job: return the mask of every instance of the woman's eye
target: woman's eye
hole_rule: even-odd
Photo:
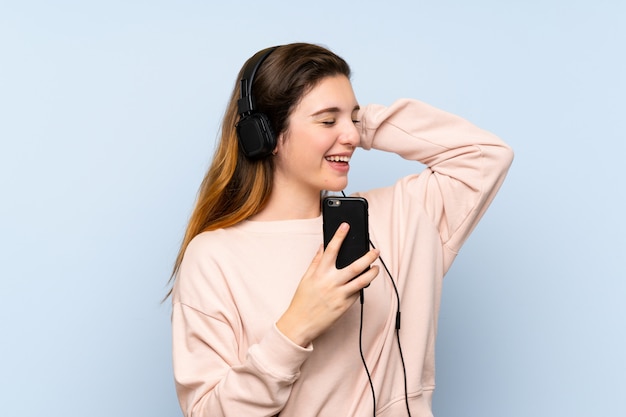
[[[335,124],[335,120],[324,120],[326,121],[322,121],[322,124],[329,126],[331,126]]]
[[[360,120],[354,120],[353,118],[352,122],[355,124],[361,123],[360,122]]]

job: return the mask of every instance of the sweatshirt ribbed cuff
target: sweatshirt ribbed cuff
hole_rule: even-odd
[[[259,369],[275,378],[291,382],[295,381],[298,377],[300,372],[300,368],[303,363],[311,354],[313,350],[312,344],[305,348],[294,343],[280,332],[275,324],[261,341],[256,345],[250,348],[249,353],[251,359]]]

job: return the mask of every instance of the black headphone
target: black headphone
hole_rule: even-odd
[[[260,159],[270,155],[276,146],[276,138],[270,124],[269,118],[263,113],[259,112],[254,109],[254,99],[252,95],[252,86],[256,72],[264,61],[277,47],[271,47],[258,52],[250,58],[244,69],[240,89],[240,97],[238,101],[238,110],[240,119],[236,126],[237,135],[239,140],[240,149],[247,158],[252,159]]]

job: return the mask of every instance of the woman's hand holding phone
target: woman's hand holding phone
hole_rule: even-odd
[[[301,346],[306,347],[317,337],[323,333],[352,306],[359,296],[360,290],[368,286],[373,279],[378,275],[379,266],[370,266],[379,256],[378,250],[373,249],[344,268],[338,269],[336,263],[340,248],[349,231],[350,227],[347,223],[342,223],[336,231],[324,250],[322,245],[301,280],[290,304],[285,312],[276,323],[279,330],[287,337],[295,343]]]

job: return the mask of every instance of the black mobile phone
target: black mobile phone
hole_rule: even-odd
[[[325,249],[342,222],[347,222],[350,226],[349,231],[341,246],[337,257],[336,266],[339,269],[347,266],[357,259],[361,257],[369,251],[370,246],[368,226],[368,204],[366,199],[361,197],[327,197],[323,199],[322,206],[324,246]]]

